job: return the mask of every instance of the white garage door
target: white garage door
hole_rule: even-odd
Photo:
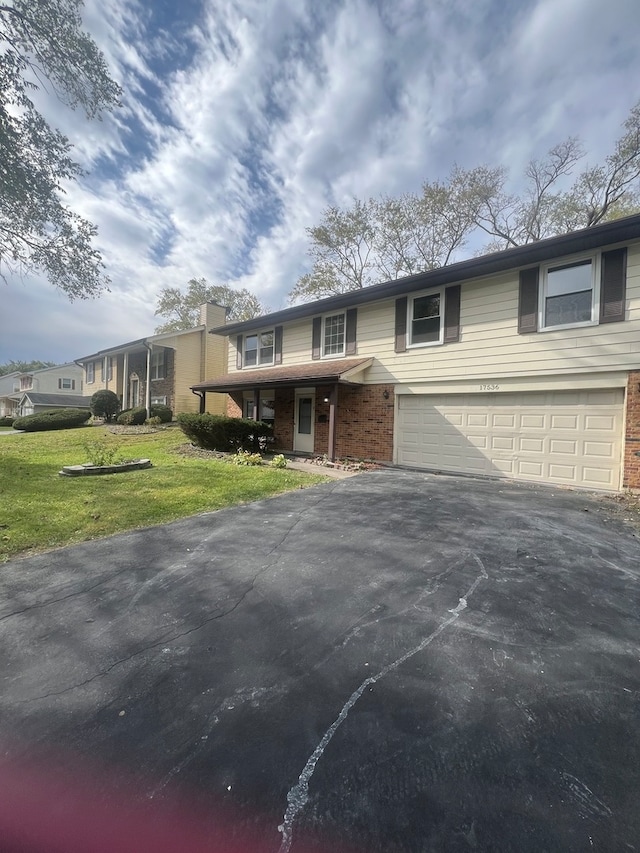
[[[397,464],[446,471],[461,472],[561,484],[593,489],[618,490],[620,483],[623,401],[623,389],[465,395],[400,395],[397,429]]]

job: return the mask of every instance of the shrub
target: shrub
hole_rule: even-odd
[[[54,409],[14,419],[13,428],[25,431],[40,431],[73,428],[81,425],[87,422],[91,417],[91,411],[88,409]]]
[[[239,450],[232,459],[232,461],[235,465],[246,466],[256,466],[262,464],[262,456],[258,453],[254,453],[244,450]]]
[[[162,422],[161,418],[158,416],[153,416],[151,417],[150,417],[145,420],[145,424],[151,426],[159,426]]]
[[[206,449],[222,451],[234,451],[250,448],[257,450],[261,444],[269,440],[272,434],[272,429],[270,425],[262,422],[248,419],[232,418],[220,415],[181,413],[176,417],[182,430],[196,445]]]
[[[167,406],[163,404],[152,404],[150,407],[150,418],[156,417],[159,418],[161,423],[168,423],[172,421],[173,415],[172,410]]]
[[[275,468],[287,468],[287,461],[286,457],[282,454],[276,454],[271,461],[271,466]]]
[[[94,466],[106,466],[116,464],[121,461],[119,450],[117,446],[109,446],[106,442],[99,440],[89,442],[84,442],[83,447],[86,453],[90,463]]]
[[[14,422],[14,418],[13,418],[9,416],[2,416],[4,417],[0,417],[0,427],[10,427],[12,426]]]
[[[117,415],[120,410],[120,402],[118,397],[113,391],[105,389],[101,389],[92,394],[90,405],[91,411],[95,417],[103,417],[108,424]]]
[[[146,407],[136,407],[130,409],[124,410],[119,414],[116,420],[117,423],[123,425],[143,425],[147,416]]]

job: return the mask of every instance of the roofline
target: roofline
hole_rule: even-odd
[[[441,286],[531,265],[553,258],[585,251],[640,237],[640,214],[631,216],[520,246],[464,260],[436,269],[325,298],[295,306],[245,321],[229,324],[211,329],[209,333],[227,336],[314,315],[327,311],[379,300],[423,289]]]
[[[206,325],[200,325],[187,329],[161,333],[149,336],[112,347],[103,349],[92,354],[75,359],[76,364],[98,359],[106,355],[121,352],[135,348],[141,348],[154,343],[173,337],[196,331],[202,331],[206,329]]]

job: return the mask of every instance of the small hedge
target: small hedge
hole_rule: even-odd
[[[123,425],[143,425],[147,419],[147,415],[146,408],[141,406],[124,410],[117,416],[116,423]],[[171,422],[173,415],[172,411],[168,406],[161,404],[152,404],[150,407],[150,418],[160,418],[160,423],[166,423]]]
[[[13,423],[13,429],[31,432],[72,428],[80,426],[88,421],[91,417],[91,411],[87,409],[53,409],[30,415],[16,418]]]
[[[233,418],[220,415],[181,413],[176,417],[180,427],[187,437],[198,446],[204,449],[222,451],[235,451],[250,448],[257,450],[265,445],[272,437],[272,426],[263,422],[247,419]]]
[[[10,427],[13,425],[14,421],[13,417],[8,416],[2,416],[4,417],[0,417],[0,427]]]

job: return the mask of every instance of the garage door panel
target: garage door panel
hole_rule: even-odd
[[[397,458],[398,463],[438,470],[449,470],[592,488],[618,490],[620,481],[623,411],[623,393],[621,389],[606,389],[602,391],[579,391],[462,395],[403,395],[398,399]]]

